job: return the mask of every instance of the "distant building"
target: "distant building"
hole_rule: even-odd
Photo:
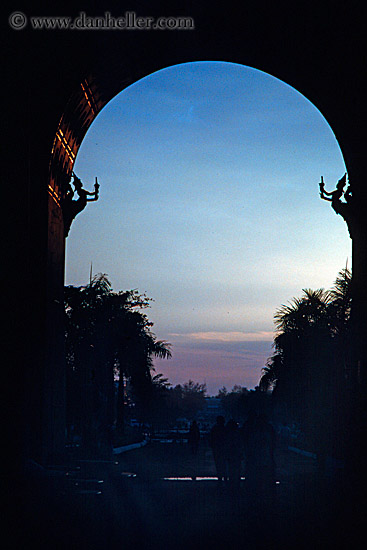
[[[220,414],[223,414],[222,404],[221,403],[221,399],[217,397],[207,397],[206,400],[207,405],[206,409],[207,413],[211,415],[215,414],[216,416]]]

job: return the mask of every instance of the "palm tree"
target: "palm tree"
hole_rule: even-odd
[[[297,409],[304,404],[307,392],[309,392],[317,376],[325,369],[325,362],[330,341],[330,319],[328,306],[331,302],[330,292],[320,289],[316,290],[304,289],[301,298],[294,298],[289,304],[281,306],[277,311],[274,318],[277,332],[274,341],[275,354],[268,364],[271,373],[264,371],[268,379],[276,377],[276,394],[286,394],[293,409]]]
[[[69,401],[69,423],[78,423],[85,444],[95,448],[104,437],[107,447],[112,425],[115,419],[114,392],[114,374],[118,374],[120,380],[118,397],[122,397],[118,402],[117,413],[119,420],[123,419],[123,376],[128,378],[139,399],[148,399],[151,385],[152,356],[170,357],[169,343],[158,341],[151,331],[152,324],[141,310],[149,306],[150,299],[136,290],[113,292],[106,274],[98,274],[84,287],[65,287],[66,346],[67,354]]]
[[[304,289],[302,297],[294,299],[286,305],[282,305],[276,312],[274,319],[277,332],[274,341],[275,354],[267,361],[260,382],[260,387],[266,390],[273,386],[273,395],[275,400],[287,403],[291,415],[300,421],[309,432],[313,431],[313,438],[318,440],[320,431],[331,433],[331,424],[336,423],[335,417],[340,418],[340,407],[343,391],[343,378],[348,355],[347,347],[351,301],[351,272],[346,268],[338,274],[333,288],[329,291],[322,289],[314,290]],[[317,433],[315,429],[316,425],[323,427]]]
[[[259,384],[259,389],[266,392],[273,391],[275,387],[281,373],[282,362],[282,358],[281,354],[276,353],[268,359],[265,366],[262,370],[262,375]]]
[[[153,357],[167,358],[171,357],[170,344],[165,341],[157,340],[155,336],[150,329],[151,324],[148,322],[147,317],[139,312],[132,312],[132,315],[127,316],[124,333],[121,335],[115,357],[115,369],[118,375],[119,383],[118,383],[117,406],[116,427],[119,434],[124,432],[125,409],[124,378],[129,379],[134,395],[134,399],[140,411],[145,415],[149,409],[153,398],[154,392],[152,374],[154,370],[153,363]]]

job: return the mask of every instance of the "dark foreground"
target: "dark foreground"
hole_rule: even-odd
[[[366,547],[360,537],[360,501],[346,495],[342,479],[337,475],[321,478],[317,475],[315,461],[284,449],[277,449],[277,481],[275,495],[267,494],[261,496],[250,494],[245,480],[241,480],[240,491],[232,493],[227,485],[220,486],[216,480],[199,478],[215,476],[215,472],[210,450],[203,442],[198,457],[192,457],[185,444],[153,443],[142,448],[122,454],[111,463],[80,462],[67,469],[59,468],[43,473],[33,473],[24,481],[19,481],[8,496],[15,508],[15,518],[10,526],[11,538],[5,548],[27,548],[31,545],[39,549],[170,549],[224,549],[303,548],[316,549],[341,548],[350,549]]]

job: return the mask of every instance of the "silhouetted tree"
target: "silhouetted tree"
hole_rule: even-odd
[[[261,390],[272,388],[275,401],[286,403],[291,417],[300,422],[314,444],[319,448],[326,445],[332,445],[331,440],[327,441],[328,435],[332,436],[341,419],[340,410],[344,397],[345,376],[349,353],[348,348],[349,323],[351,302],[351,273],[346,267],[340,272],[332,290],[328,291],[321,289],[315,290],[304,289],[302,297],[293,299],[288,305],[281,306],[275,315],[275,323],[277,334],[274,340],[275,354],[267,360],[260,383]]]
[[[166,379],[163,374],[159,373],[152,376],[152,381],[151,388],[145,399],[135,403],[135,416],[139,419],[141,423],[145,423],[150,425],[151,431],[153,433],[158,429],[168,426],[172,420],[172,407],[170,407],[170,391],[171,385],[167,377]]]
[[[217,397],[221,399],[221,404],[227,418],[231,418],[241,422],[245,420],[251,410],[261,411],[265,413],[269,414],[270,410],[270,396],[258,386],[253,389],[248,389],[239,385],[235,385],[230,392],[224,387],[218,391]]]
[[[224,387],[218,391],[217,397],[221,398],[221,403],[223,410],[228,418],[233,418],[239,420],[245,417],[246,413],[246,402],[249,392],[247,388],[239,385],[235,385],[230,392]]]
[[[113,292],[106,274],[99,274],[92,279],[88,285],[80,287],[69,286],[65,288],[66,349],[68,402],[68,425],[74,425],[82,436],[83,444],[92,452],[101,452],[101,446],[107,449],[111,447],[111,430],[116,414],[118,425],[123,426],[123,377],[130,381],[137,400],[149,399],[152,391],[152,356],[169,357],[171,353],[166,342],[156,340],[155,336],[151,331],[152,324],[141,310],[149,306],[150,299],[136,290]],[[116,409],[114,405],[114,373],[119,376],[119,389]]]
[[[181,416],[186,418],[189,420],[193,420],[201,409],[202,411],[206,406],[206,402],[205,398],[207,390],[206,388],[206,384],[195,383],[194,381],[190,380],[182,385],[179,384],[170,390],[171,392],[171,403],[177,411],[177,417]]]

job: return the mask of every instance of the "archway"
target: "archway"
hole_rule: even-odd
[[[18,408],[23,418],[16,414],[11,436],[10,457],[39,458],[44,436],[43,460],[47,462],[54,455],[47,431],[43,433],[39,411],[46,394],[62,382],[57,375],[57,357],[49,351],[45,358],[46,301],[50,312],[49,320],[55,320],[54,337],[60,328],[57,319],[57,289],[64,278],[55,268],[63,251],[56,246],[58,241],[55,235],[54,254],[47,259],[47,192],[49,157],[59,120],[70,97],[77,96],[76,102],[82,102],[80,82],[91,75],[103,105],[126,85],[156,70],[179,63],[204,59],[228,60],[259,68],[287,82],[311,100],[323,113],[333,129],[342,148],[348,171],[360,203],[365,203],[366,190],[363,184],[365,165],[364,120],[361,115],[364,106],[363,81],[363,64],[361,52],[362,20],[354,9],[344,11],[315,10],[311,7],[299,18],[291,18],[292,11],[283,12],[276,3],[271,13],[260,13],[257,7],[236,19],[231,14],[215,13],[212,6],[207,10],[203,4],[192,9],[198,29],[189,36],[178,33],[156,35],[145,33],[83,33],[82,37],[73,32],[61,33],[30,33],[13,32],[10,42],[13,46],[11,62],[14,77],[12,95],[14,108],[9,122],[7,178],[12,184],[17,211],[11,227],[21,238],[16,253],[20,262],[12,275],[19,290],[19,308],[15,313],[26,352],[20,354],[16,345],[12,350],[20,369],[14,369],[12,361],[8,362],[9,385],[8,406],[11,416]],[[363,223],[359,242],[354,242],[354,269],[359,340],[356,358],[362,372],[365,366],[366,289],[362,287],[365,280],[366,228]],[[83,128],[73,106],[70,111],[71,120],[66,125],[73,135]],[[24,101],[25,82],[29,92],[29,100]],[[45,383],[45,370],[53,374]],[[12,462],[15,480],[19,471]],[[49,365],[56,358],[54,373]]]
[[[155,300],[150,310],[161,338],[172,341],[173,336],[167,332],[163,310],[169,315],[171,331],[188,356],[188,333],[197,342],[218,343],[221,339],[238,347],[246,332],[251,339],[272,338],[272,317],[276,307],[306,287],[329,287],[350,254],[350,240],[342,222],[331,210],[325,216],[325,204],[319,200],[317,182],[321,171],[329,181],[337,181],[345,166],[335,138],[324,119],[309,102],[289,86],[262,72],[235,63],[197,62],[170,67],[146,77],[118,94],[102,111],[86,135],[77,158],[75,170],[85,183],[94,181],[94,171],[103,182],[99,203],[93,203],[74,222],[68,240],[67,284],[84,284],[92,261],[94,272],[107,271],[114,286],[146,290]],[[288,290],[278,290],[266,322],[261,327],[257,319],[264,305],[267,288],[260,288],[260,278],[277,288],[289,280]],[[286,259],[287,234],[291,230],[295,249]],[[215,390],[209,373],[205,374],[212,393],[232,381],[223,379]],[[335,236],[326,251],[321,235],[324,231]],[[248,384],[251,388],[258,383],[261,367],[260,359],[259,368]],[[209,323],[204,312],[213,306],[217,305]],[[179,289],[185,296],[185,310],[177,295]],[[165,279],[165,292],[157,282]],[[195,377],[194,366],[186,376]],[[306,264],[310,275],[303,275]],[[333,273],[326,276],[327,265]],[[219,362],[213,353],[213,364]],[[190,325],[190,316],[197,320]]]
[[[58,169],[56,171],[51,171],[51,181],[53,182],[50,186],[50,199],[55,210],[55,204],[57,204],[57,196],[60,187],[56,185],[57,177],[55,176],[60,168],[64,170],[64,177],[67,178],[67,175],[73,167],[76,154],[73,151],[73,147],[75,151],[77,140],[73,140],[72,133],[68,133],[65,128],[61,129],[67,119],[66,114],[60,123],[60,126],[56,135],[52,155],[53,153],[53,160],[51,164],[52,170],[54,170],[55,163],[55,159],[58,159]],[[92,86],[88,86],[85,82],[81,84],[82,101],[84,101],[84,109],[79,108],[77,112],[86,126],[90,124],[97,111],[98,100],[94,98],[92,91]],[[75,100],[69,104],[69,107],[76,104]],[[69,142],[65,136],[70,135],[70,140]],[[53,229],[53,236],[58,233]],[[292,199],[297,201],[297,196]],[[62,227],[58,228],[62,233]],[[51,349],[55,350],[54,344]],[[268,76],[270,81],[273,78]],[[239,71],[240,66],[236,66]],[[294,90],[293,94],[298,94]],[[343,170],[342,165],[339,169]],[[317,192],[315,192],[315,197],[317,196]],[[51,219],[55,220],[55,216]],[[222,63],[221,65],[226,65]],[[251,71],[251,69],[246,70]],[[265,192],[265,187],[263,191]]]

